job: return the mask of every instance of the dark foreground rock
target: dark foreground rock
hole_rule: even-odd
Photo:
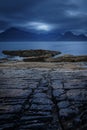
[[[43,56],[33,57],[23,59],[24,62],[87,62],[87,56],[77,56],[67,55],[56,57],[58,58],[51,57],[51,55],[47,55]]]
[[[49,58],[51,55],[51,57],[61,53],[61,52],[56,51],[44,50],[24,50],[12,51],[4,50],[2,53],[6,55],[14,56],[27,57],[32,57],[45,56],[46,55],[47,57],[47,54]]]
[[[8,61],[8,59],[6,58],[1,58],[0,61],[0,63],[4,63]]]
[[[65,56],[61,56],[56,58],[49,58],[44,60],[47,62],[83,62],[81,61],[87,62],[87,55],[81,56],[77,56],[67,55],[63,55]]]
[[[53,57],[52,56],[51,54],[47,54],[47,55],[38,56],[25,58],[22,60],[25,62],[45,62],[47,58],[48,60],[49,57]]]
[[[86,130],[87,128],[87,70],[73,70],[47,69],[38,69],[32,68],[34,69],[23,68],[25,69],[10,67],[12,68],[0,68],[0,130]]]

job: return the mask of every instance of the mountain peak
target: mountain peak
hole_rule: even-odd
[[[13,27],[6,30],[6,31],[0,34],[0,41],[87,41],[87,37],[83,34],[77,35],[74,34],[70,31],[64,33],[63,35],[58,32],[58,30],[54,30],[53,32],[45,33],[39,33],[32,31],[34,32],[30,31],[25,31],[19,28],[15,28]]]

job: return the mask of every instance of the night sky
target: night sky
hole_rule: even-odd
[[[83,33],[87,34],[87,0],[0,0],[0,32],[1,32],[11,27],[17,27],[22,28],[26,30],[30,30],[31,29],[34,31],[51,31],[55,29],[59,30],[59,32],[71,31],[78,34],[79,33]]]

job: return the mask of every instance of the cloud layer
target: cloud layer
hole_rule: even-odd
[[[87,9],[86,4],[87,6],[87,0],[0,0],[0,30],[2,31],[10,27],[24,27],[29,29],[29,27],[31,28],[28,23],[35,22],[40,23],[44,23],[48,24],[53,27],[59,29],[60,32],[63,32],[71,30],[72,31],[78,33],[87,33]]]

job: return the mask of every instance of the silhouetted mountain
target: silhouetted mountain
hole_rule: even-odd
[[[81,40],[84,40],[82,39],[87,40],[87,37],[83,34],[81,34],[77,37]]]
[[[87,38],[84,34],[76,35],[69,31],[67,33],[66,31],[62,37],[63,41],[87,41]]]
[[[0,41],[45,41],[54,40],[58,40],[58,34],[53,32],[48,34],[49,33],[40,33],[34,32],[30,31],[32,32],[27,32],[19,29],[13,28],[11,28],[9,29],[4,32],[0,34]]]
[[[48,32],[44,32],[36,33],[38,32],[28,31],[29,32],[15,28],[11,28],[9,29],[8,29],[4,32],[0,34],[0,41],[87,41],[87,37],[83,34],[79,35],[76,35],[71,32],[66,32],[63,34],[61,34],[57,31],[59,30],[55,30],[51,32],[46,33]]]
[[[22,31],[18,29],[14,28],[11,28],[9,29],[4,32],[0,34],[0,40],[3,41],[17,41],[28,40],[32,38],[31,33],[24,31]],[[33,34],[32,33],[32,35],[33,35]]]

